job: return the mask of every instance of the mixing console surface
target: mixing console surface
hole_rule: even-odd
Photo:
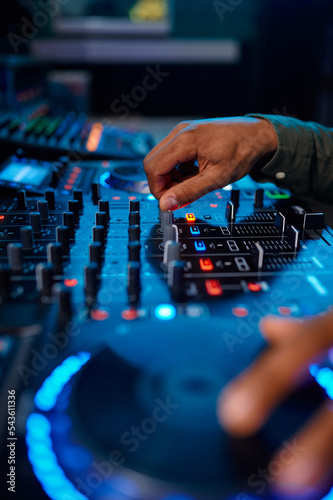
[[[30,478],[35,498],[67,499],[194,500],[224,499],[248,490],[247,478],[257,467],[264,467],[268,457],[307,417],[323,397],[316,384],[306,387],[277,411],[262,431],[250,440],[233,440],[220,429],[216,415],[216,400],[223,386],[248,365],[266,345],[258,330],[258,321],[267,314],[295,317],[309,317],[327,310],[333,303],[333,231],[325,225],[323,214],[309,213],[303,204],[270,185],[262,187],[248,179],[211,194],[173,213],[160,211],[157,202],[148,191],[138,162],[128,166],[116,162],[65,164],[62,180],[44,193],[36,184],[29,190],[38,196],[28,196],[21,188],[14,197],[0,200],[0,324],[3,388],[17,390],[20,415],[17,432],[20,454],[17,460],[17,470],[33,470],[42,488]],[[69,178],[76,168],[84,173],[81,185],[64,189],[63,178]]]

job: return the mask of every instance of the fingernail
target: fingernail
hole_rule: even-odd
[[[166,211],[170,210],[171,211],[176,210],[178,207],[178,203],[176,199],[172,197],[167,197],[167,198],[163,200],[163,210]]]
[[[220,404],[221,410],[220,414],[221,418],[221,424],[227,429],[234,430],[242,432],[243,430],[246,432],[249,425],[249,419],[253,420],[252,415],[256,408],[255,400],[253,395],[249,394],[249,391],[245,389],[227,389],[222,396]]]

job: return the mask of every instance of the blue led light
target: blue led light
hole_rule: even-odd
[[[316,292],[321,296],[327,296],[329,292],[319,280],[316,276],[312,275],[307,275],[306,279],[313,287]]]
[[[152,201],[156,201],[156,199],[152,194],[148,194],[150,195],[147,195],[147,200]]]
[[[107,182],[110,176],[110,174],[109,172],[105,172],[100,176],[99,180],[100,184],[104,187],[108,189],[110,189],[110,185]]]
[[[50,411],[55,405],[58,398],[64,387],[69,381],[81,368],[88,360],[90,357],[90,353],[80,353],[76,356],[71,356],[68,358],[51,373],[46,379],[39,390],[37,392],[35,396],[34,402],[37,408],[43,411]]]
[[[195,246],[195,249],[198,251],[205,251],[206,249],[205,243],[202,241],[196,241],[194,242]]]
[[[333,500],[333,487],[330,491],[322,500]]]
[[[155,317],[160,320],[171,320],[175,318],[176,316],[176,309],[173,305],[167,304],[161,304],[155,308]]]
[[[191,234],[195,235],[199,235],[200,233],[200,229],[196,226],[191,226],[190,229]]]
[[[321,368],[315,364],[314,365],[310,365],[309,370],[310,374],[314,377],[317,383],[324,389],[330,399],[331,398],[333,401],[333,372],[330,368],[326,367]]]

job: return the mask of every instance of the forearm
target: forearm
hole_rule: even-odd
[[[264,166],[260,168],[254,168],[250,175],[258,182],[274,182],[277,186],[291,190],[295,194],[301,196],[309,196],[327,202],[333,203],[333,130],[312,122],[305,122],[292,118],[275,115],[269,115],[251,114],[250,116],[264,119],[270,122],[275,129],[278,137],[278,150],[272,159]]]

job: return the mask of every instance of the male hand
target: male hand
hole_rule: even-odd
[[[144,166],[151,192],[160,202],[161,210],[174,210],[192,202],[211,191],[225,186],[240,179],[249,173],[255,164],[272,156],[278,147],[278,139],[274,127],[266,120],[247,117],[217,119],[183,122],[176,126],[167,137],[158,144],[147,156],[144,161]]]
[[[218,415],[222,426],[233,435],[242,436],[250,435],[259,429],[282,400],[307,376],[309,363],[333,346],[333,312],[309,321],[287,321],[281,318],[268,317],[263,319],[260,326],[262,333],[270,343],[270,347],[247,369],[229,384],[221,393],[218,404]],[[296,437],[297,448],[302,450],[291,464],[283,462],[283,449],[279,450],[273,460],[277,460],[285,466],[272,479],[273,487],[288,497],[294,494],[303,499],[317,498],[318,489],[333,485],[333,402],[329,399],[291,440],[292,443]]]

